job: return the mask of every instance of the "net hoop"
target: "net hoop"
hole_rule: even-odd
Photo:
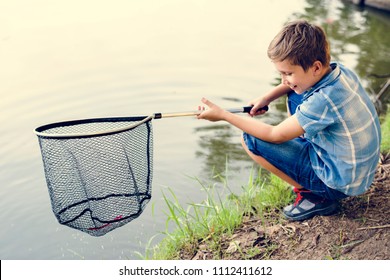
[[[35,129],[34,132],[38,137],[51,138],[56,138],[54,139],[62,138],[66,139],[77,138],[92,137],[108,135],[123,132],[134,128],[155,118],[155,115],[148,115],[150,116],[128,117],[100,118],[68,121],[54,123],[41,126]],[[111,129],[107,129],[103,131],[86,132],[66,133],[50,132],[50,130],[66,127],[78,126],[97,123],[109,123],[113,123],[124,122],[124,123],[128,122],[131,124],[121,126],[121,127]]]

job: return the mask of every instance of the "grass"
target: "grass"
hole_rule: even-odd
[[[207,242],[208,248],[212,248],[214,252],[220,251],[220,239],[222,235],[231,236],[233,233],[242,223],[244,216],[254,215],[258,216],[260,221],[263,219],[262,214],[268,210],[282,207],[292,200],[292,194],[290,188],[281,180],[274,176],[262,175],[260,168],[258,172],[252,171],[247,185],[242,188],[242,192],[239,196],[231,192],[223,178],[224,188],[230,193],[225,197],[221,197],[221,191],[216,189],[214,185],[206,184],[195,178],[198,183],[205,192],[206,196],[205,200],[200,203],[190,203],[186,207],[181,205],[173,191],[168,189],[167,193],[163,193],[163,197],[168,209],[166,215],[166,230],[162,233],[166,236],[158,245],[152,248],[146,248],[145,255],[138,254],[144,259],[157,259],[161,260],[174,259],[179,259],[181,251],[191,252],[196,250],[200,242]],[[176,229],[172,232],[168,231],[173,222]]]
[[[390,112],[389,110],[382,120],[381,125],[382,133],[382,137],[381,150],[384,154],[384,152],[389,152],[390,150]]]

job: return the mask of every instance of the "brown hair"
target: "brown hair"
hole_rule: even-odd
[[[267,54],[272,61],[280,62],[287,59],[294,65],[299,65],[306,71],[312,66],[315,61],[320,61],[325,67],[329,65],[330,61],[330,47],[325,34],[324,30],[320,27],[303,20],[299,20],[293,22],[287,23],[271,42],[268,48]]]

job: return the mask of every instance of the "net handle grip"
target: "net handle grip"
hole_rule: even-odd
[[[193,116],[198,115],[204,111],[198,110],[196,111],[181,112],[171,113],[154,113],[153,115],[153,119],[157,119],[173,117]],[[249,113],[253,107],[254,106],[245,106],[244,107],[225,109],[229,112],[234,113]],[[269,107],[268,106],[264,106],[264,107],[258,109],[257,111],[268,111]]]

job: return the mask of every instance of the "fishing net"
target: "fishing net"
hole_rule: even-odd
[[[99,119],[65,122],[43,126],[36,129],[41,150],[45,174],[53,211],[59,223],[82,231],[94,236],[101,236],[114,229],[128,223],[140,215],[151,198],[151,191],[153,159],[153,138],[151,117],[120,118]]]
[[[71,121],[49,124],[36,128],[35,132],[38,137],[41,150],[45,174],[53,212],[60,223],[87,233],[94,236],[100,236],[131,221],[140,215],[151,198],[151,191],[153,159],[153,137],[151,120],[169,117],[178,117],[199,115],[201,111],[173,113],[158,113],[148,116],[112,118],[101,118]],[[228,109],[231,113],[249,113],[252,106]],[[258,109],[268,111],[268,106]]]

